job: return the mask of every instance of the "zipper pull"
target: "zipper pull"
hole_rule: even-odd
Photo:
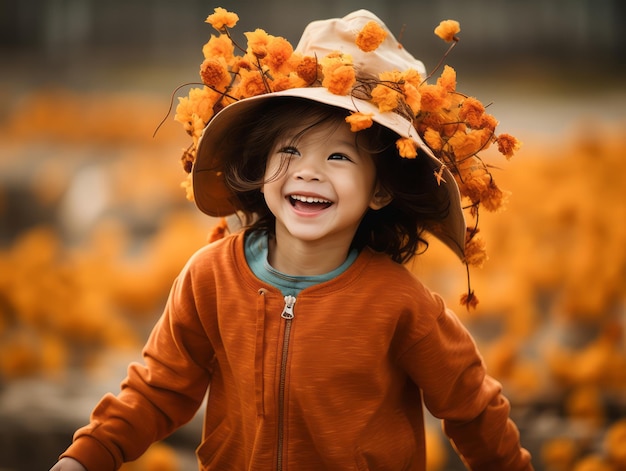
[[[293,312],[295,301],[296,303],[296,297],[289,295],[288,295],[284,297],[285,303],[285,305],[282,314],[281,312],[281,317],[285,319],[293,319],[294,317],[294,310]]]

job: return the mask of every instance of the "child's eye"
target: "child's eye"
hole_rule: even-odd
[[[292,146],[287,146],[279,149],[279,153],[284,154],[294,155],[298,155],[300,154],[297,148],[296,148]]]
[[[334,153],[336,154],[331,154],[328,158],[328,160],[340,160],[353,161],[347,155],[338,153]]]

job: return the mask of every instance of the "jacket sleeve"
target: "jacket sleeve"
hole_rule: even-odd
[[[143,350],[144,364],[134,363],[129,366],[128,375],[123,381],[118,395],[106,394],[93,411],[89,425],[76,431],[72,445],[60,456],[68,456],[77,460],[90,471],[109,471],[118,469],[123,462],[133,460],[143,454],[150,444],[165,437],[192,418],[202,402],[208,386],[213,352],[195,308],[191,284],[183,274],[175,281],[163,314],[155,326]]]
[[[471,336],[454,314],[445,307],[441,299],[434,297],[439,312],[432,320],[433,326],[401,356],[401,362],[422,391],[425,405],[434,416],[443,420],[444,431],[469,469],[484,471],[528,471],[533,469],[529,452],[521,447],[518,429],[509,417],[510,407],[508,400],[501,394],[501,385],[487,374],[481,357]]]

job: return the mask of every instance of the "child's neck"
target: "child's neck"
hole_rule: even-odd
[[[285,243],[280,244],[280,236],[268,239],[268,261],[272,267],[282,273],[294,276],[312,276],[325,274],[330,272],[342,265],[348,256],[349,248],[344,246],[336,247],[314,242],[300,241],[290,241],[289,244]]]

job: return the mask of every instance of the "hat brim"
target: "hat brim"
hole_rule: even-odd
[[[225,184],[222,173],[223,163],[234,157],[231,153],[235,146],[224,141],[228,129],[244,116],[250,116],[255,107],[268,100],[278,97],[287,97],[300,98],[342,108],[354,112],[371,113],[373,121],[392,130],[400,136],[412,138],[427,157],[434,173],[441,170],[442,164],[422,140],[410,121],[393,112],[381,113],[375,104],[347,95],[337,95],[330,93],[325,87],[307,87],[290,89],[247,98],[230,104],[214,116],[204,130],[198,144],[196,159],[192,171],[192,182],[195,202],[198,208],[206,214],[215,217],[227,216],[238,211],[238,200]],[[446,186],[450,204],[447,217],[436,227],[428,229],[432,234],[443,242],[460,258],[464,259],[464,250],[466,226],[460,200],[460,194],[453,175],[444,166],[441,184]]]

